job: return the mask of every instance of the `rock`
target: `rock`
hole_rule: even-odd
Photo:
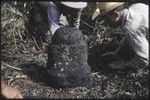
[[[48,73],[52,83],[55,83],[56,86],[61,87],[70,87],[79,85],[83,80],[87,78],[91,70],[87,62],[88,55],[87,46],[86,42],[84,41],[83,36],[80,30],[76,28],[72,28],[67,26],[63,27],[62,27],[57,30],[52,38],[52,42],[49,46],[48,55],[48,60],[47,65]]]

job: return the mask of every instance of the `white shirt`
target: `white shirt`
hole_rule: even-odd
[[[149,57],[149,43],[147,38],[146,40],[146,36],[150,35],[149,34],[149,19],[148,15],[149,11],[148,5],[140,3],[137,3],[132,5],[129,8],[124,10],[124,14],[125,14],[123,22],[123,26],[122,26],[124,31],[125,31],[126,36],[126,40],[124,41],[128,41],[128,42],[131,47],[139,57],[143,58],[146,63],[148,63]]]

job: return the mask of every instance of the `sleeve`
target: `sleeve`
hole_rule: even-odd
[[[120,55],[126,48],[128,44],[127,45],[127,40],[125,35],[124,37],[121,41],[119,47],[117,48],[116,53]]]
[[[148,64],[149,58],[149,45],[148,40],[147,40],[145,35],[140,30],[132,28],[133,27],[128,27],[125,31],[127,41],[132,50],[133,50],[138,58],[142,60],[146,63]]]

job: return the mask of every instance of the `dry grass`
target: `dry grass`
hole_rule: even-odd
[[[13,1],[11,2],[2,2],[1,9],[1,74],[3,79],[9,84],[20,91],[23,96],[41,96],[47,98],[101,98],[99,99],[108,98],[119,98],[117,99],[126,98],[137,98],[135,99],[143,98],[147,98],[149,94],[149,86],[148,82],[149,76],[149,72],[148,68],[144,68],[137,73],[132,73],[129,75],[121,75],[108,69],[104,67],[102,63],[96,63],[96,69],[92,71],[88,80],[81,87],[61,89],[55,89],[47,84],[47,80],[48,76],[46,76],[46,62],[47,56],[44,42],[41,47],[36,43],[35,39],[27,31],[25,25],[27,18],[28,12],[33,2],[17,2],[17,4]],[[81,22],[81,28],[89,45],[89,56],[94,55],[99,55],[105,52],[114,50],[118,47],[120,39],[122,38],[121,32],[119,29],[115,30],[110,29],[110,28],[105,26],[98,21],[96,25],[93,25],[89,17],[86,21],[84,16],[88,16],[88,11],[93,12],[90,10],[86,10],[87,8],[84,11],[82,20],[84,23]],[[94,66],[92,61],[91,63],[91,67]],[[93,30],[93,26],[94,28],[94,33]],[[99,58],[95,58],[95,60]]]

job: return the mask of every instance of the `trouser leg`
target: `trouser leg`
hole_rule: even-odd
[[[59,24],[59,20],[61,12],[60,13],[59,9],[56,4],[53,3],[52,2],[48,8],[47,12],[48,16],[48,20],[49,28],[52,34],[54,34],[56,30],[60,27]]]
[[[67,21],[68,19],[69,26],[79,28],[80,24],[80,19],[82,11],[82,9],[72,9],[72,7],[69,11],[70,15],[69,13],[69,16],[67,16]]]

